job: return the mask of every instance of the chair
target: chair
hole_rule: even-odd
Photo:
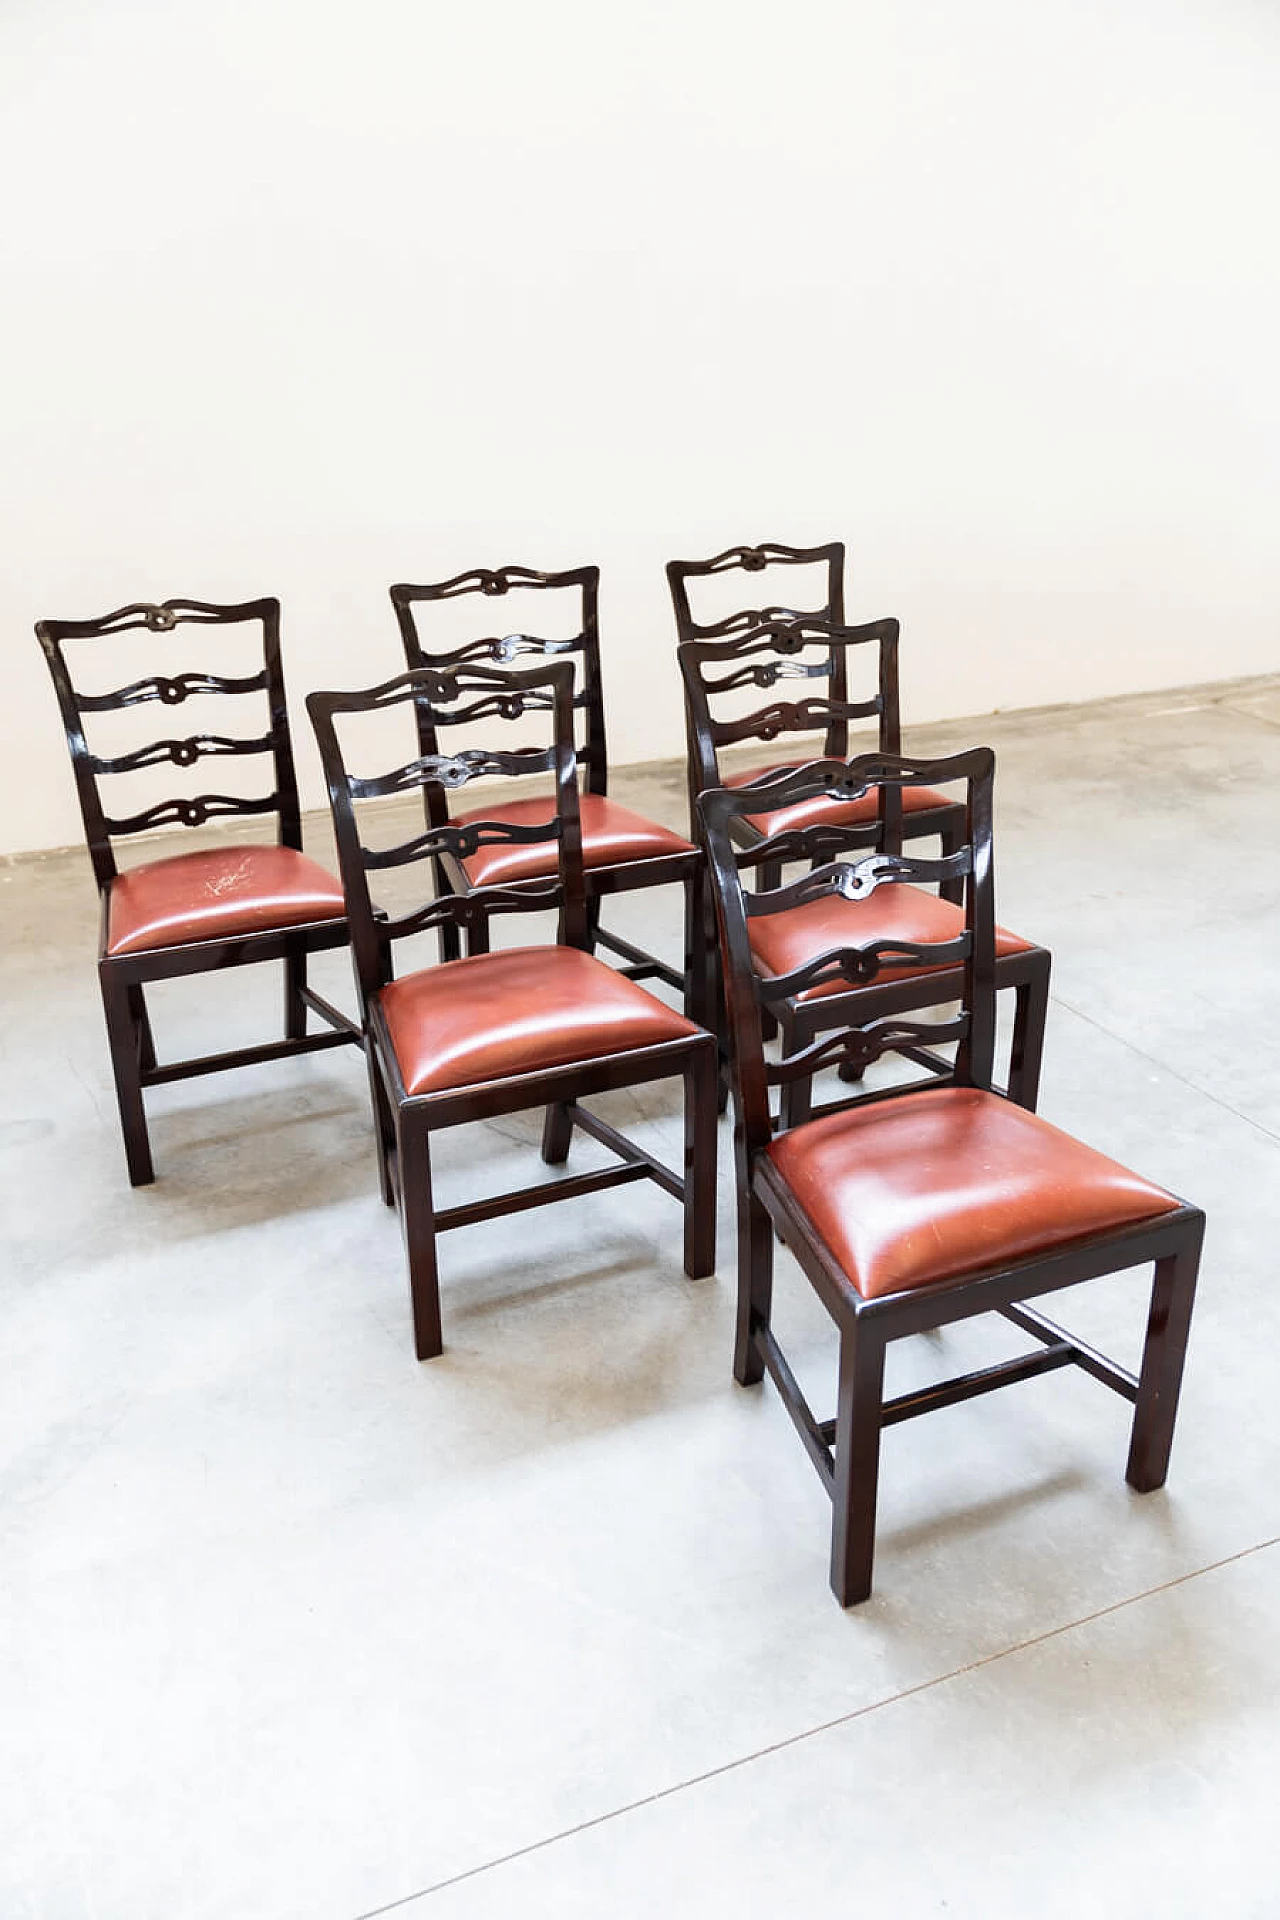
[[[168,1082],[342,1044],[363,1044],[360,1029],[307,985],[307,955],[347,944],[342,891],[335,877],[303,853],[300,817],[280,655],[278,599],[265,598],[228,606],[185,600],[130,605],[95,620],[41,620],[35,627],[57,691],[101,907],[99,973],[129,1177],[135,1187],[155,1179],[142,1090]],[[285,1039],[158,1066],[144,991],[148,982],[274,959],[285,965]],[[261,626],[262,669],[232,677],[193,671],[147,676],[107,692],[83,693],[74,682],[65,652],[70,642],[80,666],[80,643],[95,643],[137,630],[164,635],[186,625],[232,627]],[[206,733],[162,739],[107,757],[91,749],[85,734],[108,724],[96,718],[156,702],[167,709],[209,694],[235,698],[266,694],[267,732],[252,737]],[[110,813],[99,782],[165,765],[187,769],[206,757],[271,755],[275,789],[261,799],[209,794],[168,799],[122,818]],[[276,844],[203,847],[118,870],[114,842],[174,824],[197,828],[212,818],[276,816]],[[332,1030],[307,1034],[309,1007]]]
[[[684,1203],[684,1268],[692,1279],[712,1272],[715,1258],[716,1061],[713,1037],[589,952],[572,718],[573,666],[562,660],[520,673],[473,666],[414,670],[364,693],[316,692],[307,697],[329,787],[365,1023],[381,1186],[387,1205],[399,1203],[408,1262],[417,1357],[426,1360],[442,1351],[436,1236],[448,1229],[649,1177]],[[549,1166],[565,1162],[575,1126],[619,1155],[620,1165],[440,1210],[433,1202],[429,1142],[435,1129],[545,1106],[542,1154]],[[546,750],[425,754],[383,776],[359,778],[349,771],[336,725],[348,716],[389,715],[409,704],[429,731],[529,713],[551,715],[555,740]],[[476,808],[463,822],[433,824],[407,841],[379,850],[369,844],[356,804],[437,785],[455,791],[476,777],[553,774],[556,798],[541,803],[542,819],[511,821],[503,807]],[[587,1095],[676,1075],[685,1081],[685,1150],[683,1179],[579,1104]],[[401,938],[449,923],[473,936],[497,913],[532,911],[559,908],[557,944],[478,951],[393,979],[393,946]],[[426,861],[443,869],[447,885],[434,899],[405,913],[374,912],[369,877]],[[547,847],[557,856],[549,878],[512,885],[470,882],[463,865],[480,853]]]
[[[883,1427],[1069,1364],[1079,1367],[1135,1405],[1126,1478],[1141,1493],[1159,1487],[1166,1476],[1205,1220],[1198,1210],[1124,1169],[991,1089],[996,942],[992,898],[992,753],[977,749],[942,760],[918,761],[876,754],[818,763],[752,791],[710,790],[698,798],[716,903],[732,1026],[738,1219],[738,1316],[734,1374],[743,1385],[771,1376],[833,1502],[831,1585],[844,1606],[865,1599],[871,1590],[880,1435]],[[837,1031],[775,1064],[764,1059],[759,1009],[794,994],[800,982],[768,972],[757,960],[762,928],[795,907],[797,894],[858,899],[929,877],[932,864],[876,851],[852,864],[828,861],[790,888],[745,894],[732,830],[744,809],[775,814],[824,794],[843,803],[878,785],[885,791],[963,779],[966,791],[967,843],[953,855],[966,886],[962,928],[955,940],[834,945],[803,968],[805,984],[865,979],[898,960],[960,970],[960,1013],[928,1025],[890,1014]],[[1131,1374],[1024,1302],[1150,1260],[1155,1277],[1140,1371]],[[887,1343],[994,1309],[1038,1343],[1032,1352],[887,1401],[882,1391]],[[789,1247],[839,1330],[838,1412],[820,1422],[807,1404],[771,1326],[773,1233]],[[891,1050],[908,1055],[945,1041],[957,1047],[950,1079],[837,1103],[816,1118],[772,1132],[767,1088],[844,1058],[861,1067]]]
[[[718,748],[754,739],[769,743],[780,735],[823,730],[826,757],[848,758],[850,720],[876,720],[879,750],[893,754],[901,750],[898,660],[899,624],[892,620],[851,628],[845,626],[843,583],[845,548],[841,542],[809,548],[795,548],[774,543],[733,547],[705,561],[671,561],[666,568],[685,674],[691,819],[698,794],[706,785],[742,785],[758,777],[760,770],[724,774],[718,764]],[[816,608],[799,611],[780,605],[742,607],[719,619],[699,623],[690,610],[689,582],[731,573],[757,574],[806,567],[825,571],[826,599]],[[905,797],[904,836],[911,839],[938,834],[944,855],[961,842],[965,822],[944,797],[922,789]],[[754,685],[764,691],[789,678],[828,683],[820,696],[796,704],[771,701],[755,712],[718,721],[710,710],[713,699]],[[877,686],[874,696],[851,703],[849,688],[850,648],[878,643]],[[845,811],[839,824],[863,824],[874,842],[877,797],[871,792]],[[705,695],[694,704],[690,666],[701,669],[724,662],[730,669],[720,681],[697,675]],[[830,634],[827,654],[801,662],[794,655]],[[812,752],[769,766],[770,775],[808,763]],[[744,845],[759,836],[746,816],[735,825]],[[814,803],[815,818],[831,819],[831,804],[821,795]],[[776,876],[765,870],[761,882],[776,885]],[[948,883],[947,894],[957,901],[961,896]]]
[[[569,656],[581,669],[573,709],[584,717],[577,759],[583,771],[580,806],[589,951],[601,946],[624,960],[622,971],[635,980],[656,978],[683,993],[689,1017],[701,1021],[709,954],[703,898],[701,854],[691,841],[609,798],[606,736],[600,661],[598,610],[599,569],[593,565],[549,574],[511,565],[494,571],[477,569],[437,584],[392,586],[390,590],[409,669],[486,662],[500,667],[522,657]],[[450,651],[424,648],[415,610],[469,595],[500,599],[512,592],[537,592],[572,608],[576,633],[565,639],[542,639],[523,633],[477,638]],[[685,887],[685,956],[680,971],[599,924],[602,899],[610,894],[679,883]],[[493,849],[466,862],[454,878],[463,891],[488,884],[537,882],[554,873],[554,848],[534,843]],[[542,801],[524,799],[504,804],[499,817],[512,824],[526,824],[546,811]],[[449,817],[445,793],[429,787],[424,798],[430,823],[439,826]],[[457,932],[446,926],[441,929],[443,958],[457,958]],[[429,758],[437,749],[424,722],[420,727],[421,751]],[[472,936],[483,940],[483,923],[471,921]]]
[[[828,725],[840,743],[828,758],[846,758],[848,719],[870,713],[889,718],[887,752],[897,753],[897,622],[890,619],[848,629],[804,617],[764,623],[727,640],[683,642],[678,651],[686,698],[691,796],[721,784],[718,750],[742,738]],[[819,865],[835,852],[871,844],[893,853],[915,830],[939,832],[944,856],[930,867],[939,896],[912,887],[858,900],[828,895],[809,897],[761,928],[759,956],[778,975],[793,974],[847,933],[850,939],[891,937],[926,943],[958,936],[964,885],[954,861],[965,834],[965,809],[932,788],[894,789],[894,844],[885,843],[884,799],[873,786],[854,799],[837,801],[819,787],[812,797],[770,814],[750,811],[731,817],[729,830],[736,844],[748,851],[766,890],[780,887],[784,863],[806,857]],[[1015,999],[1007,1087],[1011,1098],[1032,1109],[1038,1096],[1051,967],[1049,951],[1003,929],[997,929],[995,982]],[[768,689],[785,679],[825,679],[847,688],[847,656],[864,648],[876,658],[877,696],[858,705],[824,695],[768,707],[734,719],[715,718],[711,704],[752,686]],[[808,986],[770,1008],[766,1032],[776,1017],[788,1054],[807,1044],[818,1031],[854,1015],[842,1002],[850,983],[837,981],[822,987]],[[917,976],[907,967],[886,980],[856,989],[865,1016],[938,1005],[950,997],[957,977]],[[783,1103],[789,1125],[807,1117],[811,1083],[796,1077],[783,1089]],[[750,793],[788,771],[780,769],[728,779],[724,785]],[[841,1077],[855,1076],[850,1062]],[[920,793],[928,805],[913,806]]]

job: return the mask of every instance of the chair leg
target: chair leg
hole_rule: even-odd
[[[544,1162],[549,1165],[561,1165],[567,1160],[570,1149],[573,1127],[569,1104],[561,1102],[550,1105],[546,1108],[541,1152]]]
[[[713,1274],[716,1262],[717,1190],[717,1093],[719,1074],[717,1049],[712,1046],[700,1046],[689,1060],[684,1076],[685,1110],[684,1195],[684,1268],[689,1278],[696,1280]]]
[[[409,1274],[416,1356],[421,1361],[438,1356],[443,1350],[428,1131],[419,1119],[401,1110],[396,1116],[402,1228]]]
[[[586,950],[590,953],[595,954],[598,938],[602,909],[602,896],[587,891],[585,899]]]
[[[839,1393],[834,1457],[833,1518],[830,1577],[832,1589],[841,1605],[847,1607],[868,1598],[872,1587],[885,1350],[884,1338],[872,1327],[855,1319],[845,1323],[841,1330]]]
[[[773,1227],[765,1208],[744,1181],[740,1171],[738,1183],[737,1225],[737,1323],[734,1368],[735,1379],[744,1386],[760,1383],[764,1373],[764,1361],[754,1337],[757,1328],[770,1326],[774,1251]]]
[[[1129,1485],[1139,1492],[1150,1492],[1162,1486],[1166,1480],[1195,1293],[1204,1223],[1186,1248],[1156,1263],[1126,1475]]]
[[[157,1063],[154,1041],[142,985],[131,985],[128,990],[130,1013],[139,1037],[139,1062],[144,1073],[153,1070]]]
[[[307,984],[307,956],[305,948],[299,943],[290,947],[284,962],[285,984],[284,1009],[286,1039],[292,1041],[304,1039],[307,1027],[307,1004],[302,994]]]
[[[136,1187],[152,1183],[155,1177],[147,1129],[140,1074],[143,1046],[142,1034],[133,1014],[130,987],[119,983],[113,976],[109,965],[103,965],[99,975],[118,1105],[130,1184]]]
[[[1031,977],[1017,985],[1008,1082],[1009,1099],[1033,1112],[1037,1104],[1048,1004],[1051,957],[1046,953],[1037,957]]]

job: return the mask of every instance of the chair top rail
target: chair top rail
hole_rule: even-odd
[[[812,547],[795,547],[773,541],[752,545],[741,544],[729,547],[709,559],[698,561],[677,560],[668,563],[668,572],[677,576],[701,578],[732,570],[759,572],[771,565],[810,564],[838,559],[843,564],[844,550],[843,542],[834,542]]]
[[[576,766],[571,734],[572,662],[561,659],[524,672],[471,663],[413,668],[367,691],[314,691],[307,699],[326,773],[362,995],[377,990],[388,945],[402,937],[450,924],[475,928],[491,913],[560,908],[562,931],[572,945],[586,938]],[[335,722],[342,716],[391,711],[409,704],[421,724],[425,712],[431,728],[484,716],[515,719],[530,708],[553,713],[555,739],[550,747],[503,752],[477,747],[451,755],[425,752],[382,775],[356,776],[348,770]],[[546,822],[526,824],[484,819],[457,822],[428,815],[424,830],[389,848],[367,845],[356,812],[356,803],[424,789],[429,799],[487,776],[518,776],[532,772],[552,772],[557,787]],[[449,890],[398,915],[375,911],[369,893],[369,874],[426,861],[463,862],[484,846],[543,843],[556,847],[556,878]]]
[[[175,598],[156,603],[136,602],[118,608],[107,614],[83,620],[46,619],[36,622],[37,634],[55,640],[100,637],[141,628],[154,632],[168,632],[183,624],[230,624],[278,616],[280,604],[274,595],[238,603],[213,603],[184,598]]]
[[[104,816],[105,831],[113,837],[124,837],[170,825],[197,827],[216,817],[255,816],[278,812],[280,808],[280,795],[276,792],[257,798],[248,798],[219,794],[208,794],[164,800],[134,815],[121,818]]]
[[[399,608],[418,601],[433,601],[473,593],[500,598],[514,589],[525,588],[535,590],[577,587],[587,588],[599,583],[599,568],[594,565],[555,571],[538,570],[509,564],[497,569],[472,568],[441,582],[427,583],[398,582],[392,585],[389,591],[394,605]]]

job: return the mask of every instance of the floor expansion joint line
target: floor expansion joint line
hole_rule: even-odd
[[[1188,1078],[1174,1067],[1139,1046],[1120,1032],[1110,1027],[1060,995],[1054,993],[1051,999],[1065,1010],[1122,1045],[1134,1054],[1176,1080],[1190,1091],[1216,1105],[1276,1144],[1280,1144],[1280,1135],[1251,1115],[1234,1106],[1210,1089]]]
[[[633,1813],[878,1712],[987,1667],[1254,1556],[1280,1546],[1279,1534],[1127,1597],[993,1653],[775,1742],[586,1820],[357,1915],[352,1920],[379,1920],[416,1902]]]

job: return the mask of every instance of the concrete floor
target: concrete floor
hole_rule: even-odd
[[[1274,1274],[1280,1130],[1274,1035],[1280,680],[917,730],[921,749],[988,739],[999,750],[999,914],[1056,954],[1042,1111],[1206,1207],[1211,1223],[1170,1486],[1142,1500],[1124,1488],[1126,1407],[1072,1371],[896,1429],[886,1438],[875,1598],[845,1615],[827,1591],[828,1504],[773,1392],[731,1382],[732,1242],[725,1205],[718,1277],[692,1286],[681,1274],[679,1208],[648,1184],[450,1236],[444,1247],[445,1356],[413,1362],[398,1226],[377,1197],[360,1060],[345,1052],[159,1090],[150,1100],[159,1182],[135,1194],[126,1185],[92,966],[95,908],[83,853],[0,868],[0,1150],[4,1157],[0,1555],[0,1914],[7,1920],[493,1920],[499,1916],[791,1916],[838,1905],[924,1915],[1280,1914],[1274,1810],[1280,1737],[1280,1306]],[[269,971],[156,993],[161,1054],[274,1030],[279,983]],[[451,1135],[441,1155],[441,1202],[535,1176],[535,1118]],[[1082,1289],[1063,1316],[1131,1363],[1139,1342],[1142,1276]],[[778,1324],[818,1398],[833,1373],[830,1325],[783,1255]],[[897,1349],[893,1386],[1010,1347],[1010,1329],[984,1323]],[[674,1157],[680,1135],[674,1083],[604,1105]],[[677,949],[676,903],[653,894],[630,900],[613,920]],[[663,770],[618,779],[619,796],[680,822],[679,781]],[[342,957],[319,972],[350,1001]]]

